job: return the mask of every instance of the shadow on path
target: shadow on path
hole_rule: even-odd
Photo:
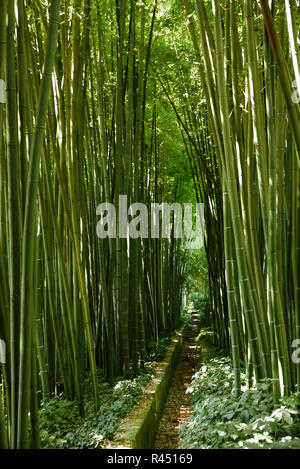
[[[154,448],[161,449],[176,449],[179,441],[179,429],[181,425],[192,413],[189,404],[189,396],[185,393],[191,381],[193,375],[197,370],[197,366],[200,359],[201,349],[195,340],[198,333],[198,316],[197,312],[192,312],[192,318],[188,329],[184,338],[184,342],[176,371],[171,383],[168,397],[157,433]]]

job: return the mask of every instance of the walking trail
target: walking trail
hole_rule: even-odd
[[[176,449],[180,440],[179,433],[179,429],[181,425],[192,413],[189,404],[189,396],[185,393],[191,381],[193,375],[197,370],[197,366],[201,357],[203,360],[203,352],[202,347],[195,341],[198,333],[198,316],[197,312],[192,312],[192,318],[189,327],[185,336],[181,354],[175,374],[172,380],[167,401],[164,410],[157,433],[154,448],[159,449]]]

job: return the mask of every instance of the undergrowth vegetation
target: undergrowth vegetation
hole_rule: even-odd
[[[99,370],[98,375],[98,382],[100,401],[99,408],[95,411],[94,407],[92,382],[88,377],[83,385],[84,393],[84,418],[80,414],[77,401],[69,401],[65,399],[62,393],[50,399],[42,401],[39,413],[40,421],[40,430],[42,447],[48,449],[57,449],[71,448],[75,449],[94,448],[104,448],[112,439],[122,420],[142,396],[147,383],[154,377],[156,364],[164,358],[167,349],[171,342],[171,337],[167,336],[150,342],[146,362],[135,379],[115,380],[111,383],[107,383]],[[190,318],[190,314],[185,311],[177,325],[179,327]]]
[[[264,382],[250,388],[246,386],[246,376],[242,373],[242,391],[239,397],[234,397],[232,390],[233,372],[230,358],[216,355],[207,360],[207,364],[202,364],[195,374],[187,391],[190,395],[193,408],[193,415],[180,427],[180,447],[189,449],[254,448],[300,448],[300,439],[295,435],[299,435],[300,427],[299,411],[300,399],[295,395],[281,398],[278,405],[274,406],[270,381],[266,380]]]
[[[44,448],[99,448],[103,447],[106,441],[112,439],[116,430],[120,426],[120,421],[134,405],[142,394],[143,388],[154,375],[154,371],[155,361],[147,364],[138,376],[134,379],[117,381],[112,385],[106,382],[99,383],[100,404],[96,412],[94,409],[91,382],[87,381],[85,385],[86,394],[85,399],[85,415],[81,418],[77,403],[65,400],[62,395],[57,396],[42,403],[40,414],[41,441]]]

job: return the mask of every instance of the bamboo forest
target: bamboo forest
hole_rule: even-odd
[[[181,454],[180,463],[189,463],[193,449],[300,449],[300,0],[0,0],[0,449],[132,449],[192,450]]]

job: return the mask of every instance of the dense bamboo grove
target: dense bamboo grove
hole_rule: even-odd
[[[126,0],[1,0],[0,37],[0,338],[6,344],[6,362],[0,366],[0,448],[40,448],[39,413],[40,402],[62,391],[67,400],[76,400],[83,414],[84,377],[92,381],[95,409],[99,403],[99,374],[111,383],[116,377],[131,378],[143,367],[151,341],[172,332],[180,316],[185,250],[175,233],[175,215],[171,217],[170,237],[164,237],[160,230],[155,238],[130,238],[118,211],[140,201],[150,209],[151,202],[204,202],[209,289],[215,343],[231,352],[234,369],[234,393],[241,393],[240,366],[245,364],[249,383],[271,380],[275,404],[280,396],[300,391],[300,364],[292,359],[300,328],[300,211],[299,150],[300,146],[299,73],[299,0],[187,0],[166,2]],[[113,204],[117,212],[115,231],[125,230],[125,236],[99,238],[100,202]]]
[[[297,49],[297,2],[251,1],[204,2],[197,0],[193,6],[186,0],[184,5],[198,66],[204,98],[206,102],[218,171],[218,180],[223,192],[224,243],[226,283],[232,354],[235,372],[235,393],[240,393],[240,358],[246,362],[249,381],[271,379],[275,399],[299,390],[299,364],[292,362],[293,344],[299,333],[299,105],[297,90],[299,73]],[[198,172],[209,174],[213,154]],[[214,249],[214,242],[208,250]],[[190,139],[192,147],[197,148]]]
[[[147,6],[134,2],[105,2],[101,11],[93,1],[51,1],[48,9],[38,1],[2,1],[1,8],[1,79],[5,81],[6,98],[2,99],[0,114],[1,174],[0,325],[1,337],[6,343],[6,364],[2,366],[1,380],[3,384],[0,405],[0,447],[22,448],[39,447],[38,410],[38,390],[44,398],[53,394],[60,383],[67,399],[76,399],[82,411],[82,381],[88,369],[93,382],[95,406],[98,402],[97,369],[101,367],[107,379],[133,376],[143,363],[150,340],[171,331],[179,317],[182,261],[179,239],[97,238],[97,206],[102,202],[113,202],[118,213],[119,195],[127,195],[126,210],[134,202],[152,203],[173,198],[180,200],[180,181],[168,193],[162,184],[163,166],[158,160],[155,102],[151,104],[153,109],[150,123],[145,131],[147,78],[156,8],[156,3]]]

